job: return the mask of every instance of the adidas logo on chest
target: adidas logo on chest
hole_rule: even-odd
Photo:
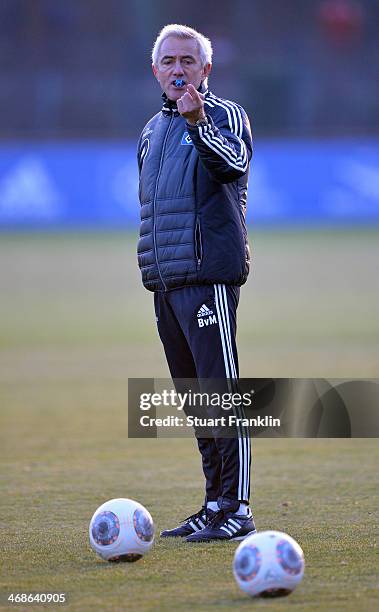
[[[207,327],[214,324],[217,324],[217,320],[216,316],[211,309],[209,309],[204,303],[200,308],[197,314],[197,319],[199,328],[206,327]]]

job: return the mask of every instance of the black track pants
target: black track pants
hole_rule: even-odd
[[[162,341],[171,375],[173,379],[225,379],[225,390],[237,391],[238,363],[236,344],[236,314],[239,298],[239,287],[216,285],[203,286],[190,286],[166,292],[156,292],[154,296],[155,310],[159,334]],[[234,510],[240,501],[248,502],[250,494],[250,464],[251,460],[250,439],[246,428],[239,427],[235,438],[197,438],[206,482],[206,497],[208,501],[218,501],[220,507]],[[244,416],[241,407],[239,416]]]

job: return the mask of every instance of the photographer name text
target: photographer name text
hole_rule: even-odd
[[[269,416],[249,418],[242,418],[235,415],[230,415],[213,418],[202,418],[189,415],[184,418],[170,415],[162,418],[150,417],[147,415],[142,415],[139,420],[142,427],[160,427],[164,428],[179,427],[208,427],[212,428],[225,427],[281,427],[280,419]]]

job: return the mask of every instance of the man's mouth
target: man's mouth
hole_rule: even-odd
[[[175,88],[180,89],[184,87],[185,83],[186,82],[182,79],[175,79],[172,83],[172,84]]]

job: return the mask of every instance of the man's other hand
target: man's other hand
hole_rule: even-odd
[[[177,101],[177,107],[179,112],[187,121],[190,125],[195,125],[197,121],[204,119],[206,116],[204,108],[204,101],[205,97],[203,93],[198,92],[192,84],[187,84],[186,93],[180,98]]]

